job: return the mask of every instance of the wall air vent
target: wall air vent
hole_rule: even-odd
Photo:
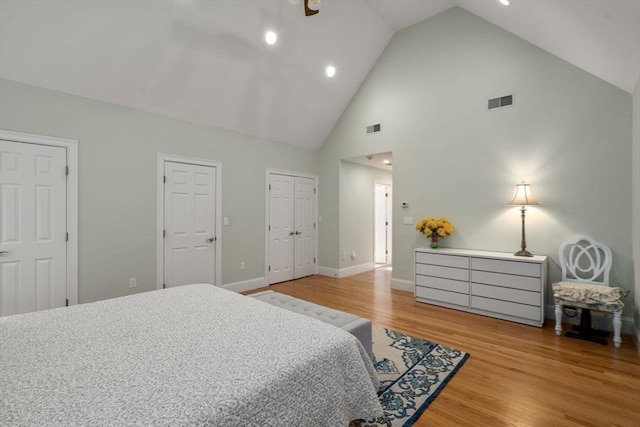
[[[508,95],[500,97],[491,99],[489,99],[487,105],[489,110],[490,110],[507,106],[513,105],[513,95]]]
[[[368,135],[374,133],[380,132],[381,130],[381,124],[379,123],[377,124],[370,125],[366,127],[366,134]]]

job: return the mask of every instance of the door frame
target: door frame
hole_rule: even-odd
[[[156,289],[162,289],[164,276],[164,238],[163,234],[164,226],[164,168],[165,162],[170,162],[183,163],[201,166],[215,167],[215,178],[216,182],[215,187],[216,194],[215,201],[216,205],[215,212],[216,217],[215,226],[215,235],[216,239],[215,243],[215,286],[221,286],[222,269],[221,258],[222,236],[222,214],[221,199],[222,201],[221,189],[222,163],[218,161],[162,153],[158,153],[157,158],[157,205],[156,209],[157,213],[156,238]]]
[[[306,173],[274,169],[266,169],[265,178],[265,246],[264,271],[265,285],[269,287],[269,260],[270,256],[269,245],[269,230],[270,208],[270,195],[269,186],[270,181],[269,176],[272,174],[276,174],[297,177],[309,178],[314,180],[314,186],[316,190],[314,201],[314,216],[316,225],[315,232],[315,249],[314,247],[316,261],[314,268],[314,274],[317,274],[318,268],[318,232],[319,228],[318,215],[318,203],[319,183],[318,176]]]
[[[64,148],[66,151],[66,160],[68,168],[68,173],[66,183],[67,190],[66,211],[66,227],[69,234],[66,246],[67,263],[66,261],[67,295],[68,305],[74,305],[78,304],[78,140],[47,136],[4,130],[0,129],[0,139],[20,143],[26,143]]]

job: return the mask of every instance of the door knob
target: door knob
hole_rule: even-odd
[[[8,251],[0,251],[0,255],[5,255],[9,253]]]
[[[292,230],[289,234],[291,236],[293,236],[295,234]]]
[[[298,235],[303,234],[299,231],[296,231],[295,234]]]
[[[213,243],[215,241],[215,237],[209,237],[211,238],[207,239],[208,244],[209,243]]]

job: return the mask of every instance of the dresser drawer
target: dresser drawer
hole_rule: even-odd
[[[490,259],[480,258],[471,258],[471,266],[472,270],[479,270],[526,276],[541,278],[541,269],[540,264],[536,263]]]
[[[457,268],[441,266],[426,264],[416,264],[416,275],[426,275],[456,280],[465,281],[469,281],[469,270]]]
[[[428,253],[424,253],[416,252],[416,262],[419,263],[432,264],[436,265],[453,267],[467,269],[469,268],[469,258],[467,257],[438,254]]]
[[[538,306],[532,306],[510,302],[502,301],[476,296],[471,296],[471,307],[475,309],[513,316],[536,321],[541,321],[541,308]]]
[[[512,289],[475,283],[471,283],[471,294],[474,296],[479,296],[504,301],[520,303],[529,305],[540,306],[541,302],[541,296],[539,292],[535,292]]]
[[[495,285],[510,288],[534,291],[540,291],[540,279],[534,277],[513,275],[511,274],[493,273],[484,271],[475,271],[471,271],[471,281],[473,282],[491,285]]]
[[[437,289],[428,288],[424,287],[416,287],[415,290],[417,298],[421,298],[462,306],[468,309],[469,303],[469,295],[445,291]]]
[[[461,281],[437,277],[417,275],[416,278],[416,285],[421,286],[455,292],[469,294],[469,281]]]

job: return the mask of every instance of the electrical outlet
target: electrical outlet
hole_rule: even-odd
[[[137,278],[130,278],[129,281],[129,287],[131,288],[135,288],[137,286],[136,279]]]
[[[243,270],[245,269],[245,262],[241,262],[240,265],[240,269]]]
[[[356,253],[355,251],[352,251],[351,258],[353,260],[355,260],[357,258]]]
[[[342,254],[342,260],[346,260],[346,252],[343,251]]]

